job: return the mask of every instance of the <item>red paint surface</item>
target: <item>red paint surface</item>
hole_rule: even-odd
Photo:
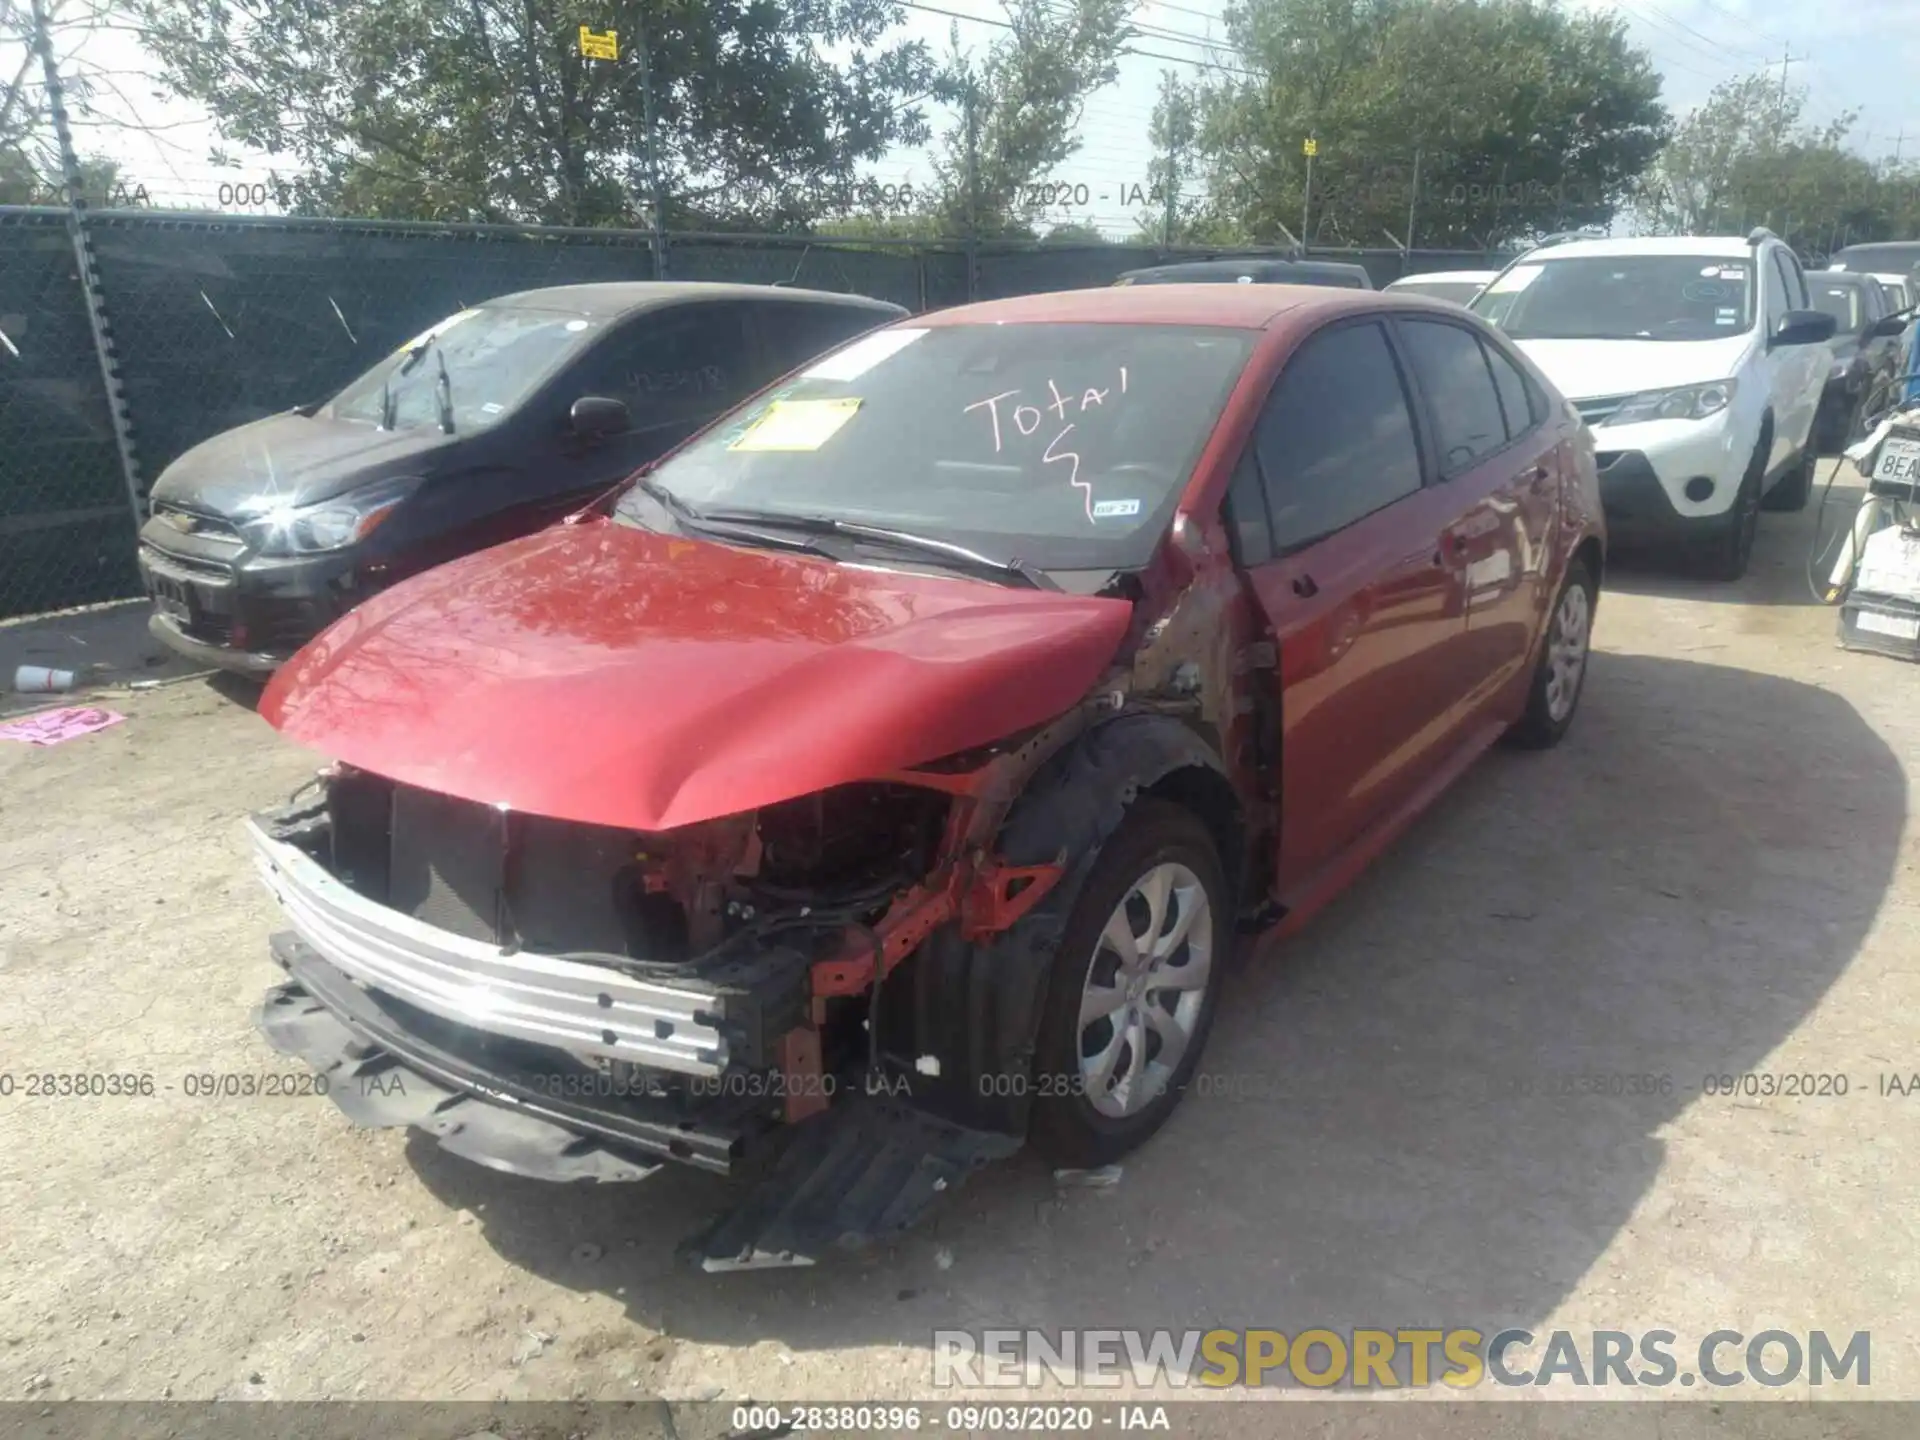
[[[595,519],[554,529],[448,564],[375,597],[322,634],[276,674],[260,712],[287,737],[348,763],[422,788],[554,817],[654,832],[742,811],[968,749],[1053,717],[1081,699],[1113,656],[1131,613],[1127,602],[1005,587],[994,583],[863,570],[816,558],[671,538]]]

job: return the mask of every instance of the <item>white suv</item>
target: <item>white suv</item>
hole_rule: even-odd
[[[1832,318],[1811,309],[1805,276],[1793,252],[1768,230],[1747,237],[1579,239],[1537,248],[1509,264],[1472,303],[1472,309],[1501,327],[1573,403],[1594,434],[1608,531],[1620,541],[1682,539],[1700,555],[1710,573],[1729,581],[1745,574],[1760,508],[1796,510],[1807,502],[1816,457],[1810,434],[1831,363]]]

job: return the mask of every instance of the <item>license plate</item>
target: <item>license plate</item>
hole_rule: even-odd
[[[1856,625],[1859,630],[1871,632],[1909,640],[1920,639],[1920,617],[1907,617],[1886,615],[1864,609],[1856,613]]]
[[[1920,483],[1920,439],[1890,436],[1883,442],[1873,478],[1877,481],[1888,481],[1904,484]]]

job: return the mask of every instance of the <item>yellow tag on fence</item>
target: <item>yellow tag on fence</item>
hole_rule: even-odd
[[[810,452],[818,449],[853,417],[862,402],[858,397],[817,400],[778,400],[728,448],[733,451],[756,452]]]

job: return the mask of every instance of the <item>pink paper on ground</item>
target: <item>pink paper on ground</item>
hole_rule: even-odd
[[[68,707],[32,715],[0,726],[0,739],[16,740],[43,746],[53,745],[107,728],[124,720],[124,716],[112,711],[91,707]]]

